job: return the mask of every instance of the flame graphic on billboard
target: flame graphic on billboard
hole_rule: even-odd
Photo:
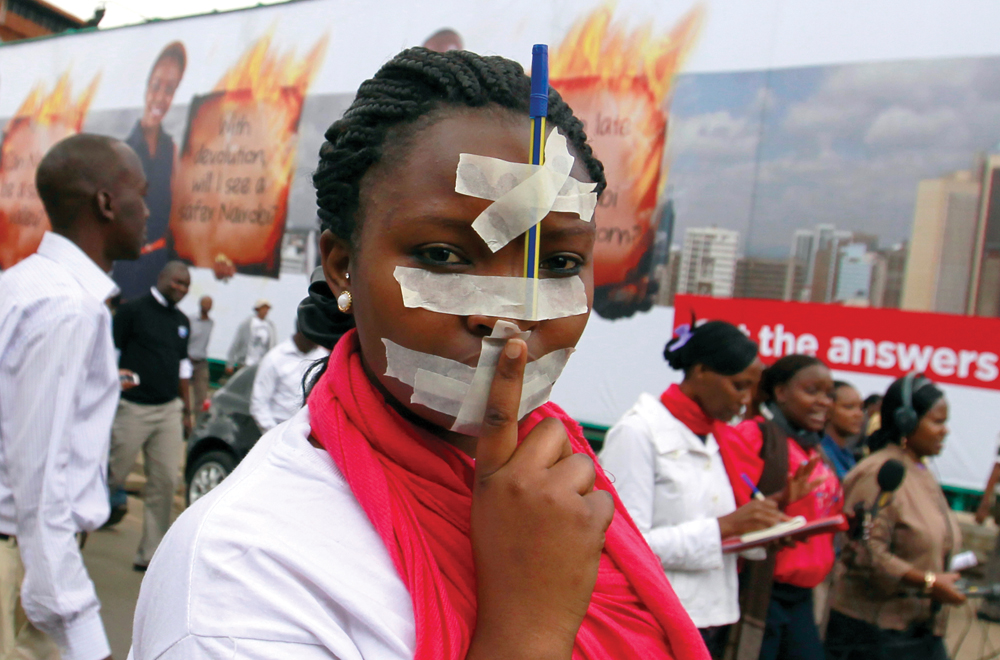
[[[0,150],[0,268],[7,269],[36,250],[50,223],[35,189],[34,176],[39,162],[51,146],[66,137],[80,132],[99,83],[101,75],[96,75],[82,93],[74,99],[69,72],[60,76],[51,92],[46,92],[45,85],[40,83],[33,88],[6,125]]]
[[[256,41],[216,84],[215,91],[227,91],[248,90],[258,100],[275,100],[280,98],[284,88],[294,88],[304,97],[319,70],[328,45],[328,36],[322,37],[305,57],[296,58],[293,51],[280,53],[272,47],[273,34],[273,30]]]
[[[643,78],[657,101],[663,102],[669,93],[674,77],[693,46],[704,19],[705,10],[697,5],[681,18],[669,33],[661,37],[654,36],[650,25],[646,24],[631,32],[613,21],[614,5],[605,5],[576,23],[556,50],[550,64],[550,78],[596,77],[611,88],[627,86],[630,79]]]
[[[72,86],[69,73],[65,72],[57,81],[51,93],[46,94],[44,84],[38,84],[29,93],[8,124],[8,130],[13,122],[19,119],[27,119],[40,126],[49,126],[60,123],[73,129],[74,134],[80,131],[100,81],[100,75],[96,75],[88,86],[74,101],[72,97]]]
[[[267,33],[254,42],[216,84],[213,93],[193,99],[178,172],[175,176],[170,226],[177,254],[199,266],[213,268],[221,278],[232,274],[237,268],[247,273],[278,277],[280,241],[284,232],[288,194],[295,171],[298,125],[305,96],[323,61],[329,39],[324,35],[302,58],[290,50],[281,53],[273,43],[273,33]]]
[[[608,185],[598,209],[598,236],[595,251],[595,311],[608,318],[626,316],[651,305],[649,283],[651,245],[654,238],[653,215],[665,178],[664,155],[667,121],[667,109],[674,78],[695,43],[706,12],[700,4],[690,9],[667,34],[655,34],[650,22],[631,30],[614,21],[614,5],[603,5],[577,21],[553,53],[550,63],[550,81],[581,119],[596,155],[604,162]]]

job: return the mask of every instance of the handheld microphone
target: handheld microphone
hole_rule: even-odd
[[[860,540],[864,534],[867,516],[867,508],[862,500],[854,504],[850,527],[848,533],[848,538],[854,541]]]
[[[891,501],[894,491],[898,489],[905,477],[906,469],[901,461],[894,459],[889,459],[881,467],[877,475],[877,481],[880,491],[870,511],[866,513],[863,527],[865,540],[867,540],[871,524],[877,517],[881,509],[888,505]]]

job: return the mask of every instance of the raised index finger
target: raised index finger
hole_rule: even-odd
[[[481,479],[494,473],[508,462],[517,447],[518,418],[524,370],[527,359],[527,348],[524,340],[513,338],[508,340],[499,358],[486,407],[481,432],[476,449],[476,478]]]

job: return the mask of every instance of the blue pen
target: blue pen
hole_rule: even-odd
[[[753,482],[745,473],[741,473],[741,477],[746,484],[752,489],[754,498],[762,501],[766,499]]]

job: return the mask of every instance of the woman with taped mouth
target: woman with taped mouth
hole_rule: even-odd
[[[949,557],[962,547],[961,531],[939,485],[923,461],[940,453],[947,433],[948,405],[942,390],[922,374],[912,374],[895,381],[886,391],[881,408],[882,425],[871,438],[874,452],[850,472],[844,482],[846,507],[852,508],[860,501],[870,510],[879,494],[879,472],[888,460],[898,460],[905,468],[903,479],[889,503],[882,507],[872,521],[868,540],[852,543],[841,553],[833,589],[829,625],[825,642],[830,660],[859,660],[871,658],[892,658],[896,660],[946,660],[948,656],[943,640],[949,613],[940,606],[961,604],[967,599],[954,585],[960,574],[949,571]]]
[[[716,438],[735,432],[728,424],[747,406],[763,372],[757,345],[734,326],[723,321],[710,321],[697,325],[683,325],[667,344],[663,355],[671,367],[684,373],[681,385],[671,385],[659,398],[645,393],[608,434],[599,458],[631,516],[659,559],[680,600],[700,630],[713,657],[721,658],[730,626],[739,619],[736,554],[722,554],[721,539],[769,527],[785,519],[774,500],[753,500],[738,509]]]
[[[840,483],[833,469],[821,460],[820,443],[829,413],[834,382],[827,366],[818,358],[805,355],[787,355],[763,371],[759,387],[761,419],[748,420],[737,427],[738,434],[724,440],[721,447],[738,505],[753,498],[752,484],[766,496],[777,496],[785,513],[812,521],[841,513],[844,504]],[[813,535],[768,557],[764,562],[749,562],[741,577],[741,620],[735,636],[739,651],[763,659],[823,660],[824,654],[814,616],[813,589],[825,580],[834,563],[833,532]]]
[[[537,393],[552,384],[559,360],[582,336],[591,300],[594,226],[586,209],[606,184],[601,163],[593,156],[580,122],[555,91],[550,92],[546,165],[548,179],[565,183],[551,204],[577,211],[549,211],[540,225],[541,275],[538,315],[499,294],[523,286],[523,236],[510,236],[494,253],[472,222],[498,202],[455,191],[476,188],[488,198],[491,176],[527,180],[529,79],[515,61],[458,51],[438,53],[415,47],[397,55],[361,86],[351,107],[327,132],[314,179],[322,224],[321,249],[325,283],[316,283],[300,311],[300,328],[326,344],[347,321],[356,326],[341,337],[300,413],[264,436],[231,477],[178,518],[148,569],[137,606],[131,657],[136,660],[215,659],[508,658],[515,659],[708,658],[703,642],[573,421]],[[506,207],[504,220],[525,217],[519,193]]]

